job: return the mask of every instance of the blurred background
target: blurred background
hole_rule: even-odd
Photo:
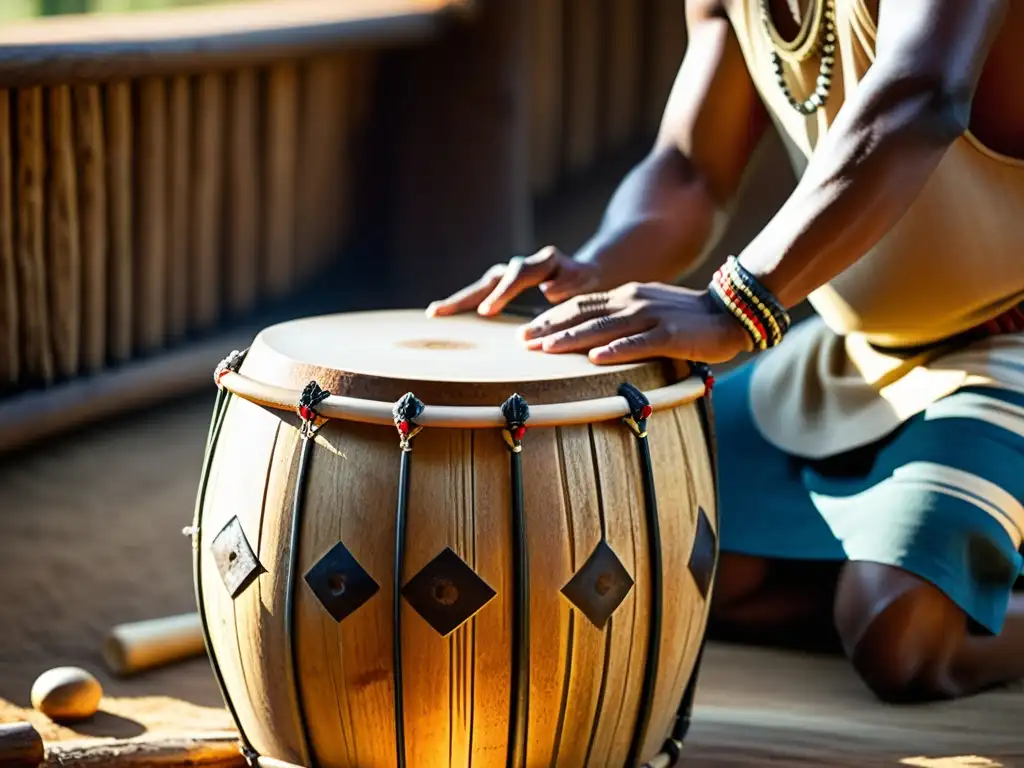
[[[180,531],[191,518],[214,390],[211,374],[216,363],[272,322],[302,315],[371,308],[421,307],[472,280],[493,263],[552,243],[571,253],[591,234],[616,183],[649,150],[685,48],[684,0],[0,0],[0,559],[6,596],[0,600],[0,722],[28,718],[49,738],[134,736],[151,731],[216,729],[230,726],[204,658],[124,680],[110,672],[99,652],[106,632],[119,623],[192,612],[191,547]],[[795,670],[792,659],[713,649],[702,683],[701,705],[749,703],[751,712],[778,709],[783,688],[791,717],[828,718],[854,753],[870,732],[891,752],[886,718],[839,659]],[[780,143],[771,135],[749,170],[733,224],[689,284],[703,286],[726,253],[738,250],[776,210],[794,183]],[[29,689],[40,672],[63,663],[83,666],[99,679],[106,692],[99,715],[72,727],[61,727],[30,708]],[[765,736],[732,716],[699,724],[695,739],[715,752],[714,766],[742,740]],[[1015,729],[990,713],[980,727],[998,737]],[[939,723],[918,737],[925,750],[948,730]]]

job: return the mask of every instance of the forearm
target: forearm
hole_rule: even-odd
[[[798,187],[778,213],[738,258],[786,308],[793,307],[865,255],[899,220],[918,196],[954,139],[965,129],[969,105],[924,79],[874,77],[869,73],[853,98],[849,99],[817,151]]]
[[[609,289],[630,281],[652,282],[673,280],[700,256],[712,233],[717,213],[715,204],[689,160],[674,147],[664,147],[655,150],[626,177],[613,195],[597,233],[574,255],[578,261],[598,265],[603,289]]]

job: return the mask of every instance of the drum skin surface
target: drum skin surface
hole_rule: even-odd
[[[296,553],[290,547],[301,448],[300,419],[295,413],[267,408],[238,397],[227,397],[210,451],[198,511],[197,588],[209,635],[211,656],[245,740],[260,756],[332,768],[396,768],[395,695],[402,695],[406,766],[505,768],[509,759],[515,615],[510,451],[500,429],[425,428],[412,439],[401,584],[401,689],[396,691],[394,577],[401,449],[395,427],[330,419],[311,440],[299,505]],[[652,604],[650,533],[640,450],[636,434],[621,421],[528,429],[521,442],[522,496],[527,560],[529,661],[523,764],[528,767],[624,766],[639,728],[637,766],[655,757],[665,742],[694,669],[706,625],[708,600],[692,563],[717,535],[718,522],[712,463],[699,403],[693,402],[652,414],[646,429],[659,521],[664,589],[660,605]],[[257,337],[239,373],[270,384],[300,389],[311,379],[335,394],[392,402],[409,390],[427,405],[499,405],[516,391],[532,405],[613,396],[624,381],[647,391],[673,382],[673,367],[659,363],[597,368],[581,356],[556,356],[523,351],[510,322],[465,318],[426,319],[418,312],[382,312],[312,318],[271,327]],[[641,702],[654,612],[662,617],[654,687],[645,711]],[[295,610],[289,645],[286,611]]]

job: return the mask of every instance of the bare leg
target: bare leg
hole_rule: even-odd
[[[897,701],[953,698],[973,694],[998,684],[1024,678],[1024,595],[1013,595],[1002,632],[993,638],[970,635],[966,615],[937,588],[921,579],[897,568],[873,563],[846,563],[838,585],[835,606],[835,621],[845,652],[867,685],[882,699]]]

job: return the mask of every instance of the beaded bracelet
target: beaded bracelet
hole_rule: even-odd
[[[724,265],[717,270],[709,286],[709,293],[719,306],[738,320],[750,336],[755,349],[762,350],[778,345],[791,325],[790,316],[774,296],[751,275],[734,257],[730,256]]]

